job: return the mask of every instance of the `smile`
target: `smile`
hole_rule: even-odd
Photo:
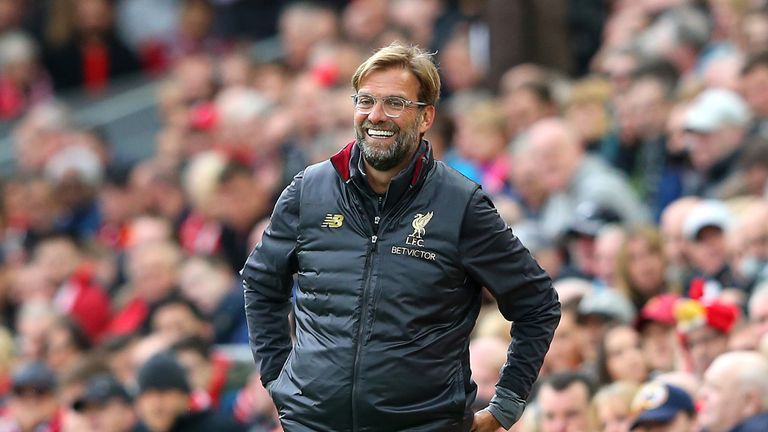
[[[379,138],[383,138],[390,137],[394,135],[394,131],[385,130],[371,129],[367,129],[367,134],[372,137]]]

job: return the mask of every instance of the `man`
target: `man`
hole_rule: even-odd
[[[11,389],[4,412],[0,416],[0,431],[22,431],[59,430],[62,422],[62,412],[59,407],[56,396],[57,385],[55,373],[43,363],[34,361],[22,364],[11,374]]]
[[[750,133],[754,135],[761,135],[768,138],[768,95],[766,95],[765,89],[768,84],[768,51],[763,51],[751,55],[746,61],[741,72],[741,93],[754,115],[753,121],[750,127]]]
[[[649,219],[648,210],[639,199],[624,175],[597,157],[586,154],[583,144],[573,130],[562,120],[555,118],[548,118],[537,122],[531,126],[524,139],[525,145],[529,146],[538,169],[538,175],[549,196],[542,210],[541,221],[541,229],[550,239],[559,239],[565,234],[576,218],[577,208],[584,203],[589,202],[597,208],[615,214],[618,221],[630,224],[644,222]]]
[[[573,372],[564,372],[549,376],[542,384],[537,397],[540,420],[540,432],[577,432],[594,430],[590,413],[590,402],[594,393],[594,384],[586,375]]]
[[[768,361],[758,353],[750,351],[733,351],[719,356],[705,372],[703,385],[699,394],[702,405],[699,414],[699,425],[708,432],[755,432],[768,430]]]
[[[736,169],[736,165],[751,116],[748,106],[740,96],[731,90],[712,88],[704,91],[693,101],[685,115],[684,126],[692,169],[692,172],[684,177],[683,191],[685,195],[693,195],[714,198],[720,197],[724,185],[728,184]]]
[[[704,283],[707,292],[701,293],[710,298],[717,296],[719,292],[725,289],[730,289],[737,286],[728,258],[728,246],[726,242],[726,235],[733,224],[733,216],[725,204],[717,200],[701,200],[688,215],[683,226],[683,233],[687,243],[687,251],[691,266],[688,282],[684,285],[689,295],[696,297],[689,292],[694,289],[697,284]]]
[[[507,429],[519,418],[532,383],[537,375],[559,317],[559,304],[550,279],[506,226],[481,188],[433,159],[429,143],[421,139],[434,122],[440,77],[428,54],[416,48],[395,44],[378,51],[361,65],[353,76],[356,139],[328,161],[306,168],[283,193],[276,206],[268,229],[242,270],[251,346],[264,382],[279,409],[283,427],[290,431],[470,431],[494,431],[502,425]],[[507,361],[489,407],[472,416],[471,407],[477,388],[470,378],[468,343],[481,302],[481,286],[493,293],[505,318],[515,322]],[[296,345],[292,347],[288,315],[292,308],[296,321]],[[293,273],[298,273],[298,284],[292,301]]]
[[[657,382],[650,382],[641,388],[633,400],[632,407],[637,414],[631,426],[631,431],[636,432],[687,432],[692,430],[695,413],[694,403],[690,395],[680,388],[673,385]]]
[[[701,377],[716,358],[728,350],[729,337],[739,317],[739,309],[735,305],[719,300],[704,302],[694,299],[685,299],[677,302],[675,306],[675,316],[683,355],[687,364],[686,368],[694,373],[697,377]]]
[[[87,420],[88,425],[95,431],[112,432],[129,432],[135,427],[136,419],[132,404],[132,399],[126,389],[119,383],[115,377],[109,374],[100,374],[90,378],[86,383],[82,396],[74,402],[73,409],[83,414]]]
[[[160,353],[153,356],[142,365],[137,374],[137,393],[135,407],[140,420],[139,425],[135,428],[136,432],[183,432],[206,431],[239,432],[246,429],[230,419],[223,418],[206,409],[200,410],[190,410],[190,397],[191,389],[186,377],[184,369],[174,357],[166,353]]]

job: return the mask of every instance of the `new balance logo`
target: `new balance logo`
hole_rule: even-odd
[[[326,228],[338,228],[342,226],[344,220],[344,216],[340,214],[327,214],[324,219],[323,224],[322,222],[321,227]]]

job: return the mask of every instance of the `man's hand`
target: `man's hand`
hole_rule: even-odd
[[[474,416],[473,424],[470,432],[496,432],[500,430],[503,430],[501,425],[496,419],[488,410],[482,410],[477,412]]]

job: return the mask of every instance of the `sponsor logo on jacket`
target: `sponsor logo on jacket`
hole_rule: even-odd
[[[426,227],[434,215],[431,211],[427,213],[417,213],[414,218],[411,224],[413,232],[406,237],[405,244],[409,246],[415,246],[420,248],[426,246],[423,237],[426,233]],[[402,246],[392,246],[391,253],[399,255],[403,255],[432,261],[436,260],[436,254],[430,251]]]
[[[341,214],[332,214],[328,213],[325,217],[321,225],[322,228],[340,228],[344,221],[344,216]]]

